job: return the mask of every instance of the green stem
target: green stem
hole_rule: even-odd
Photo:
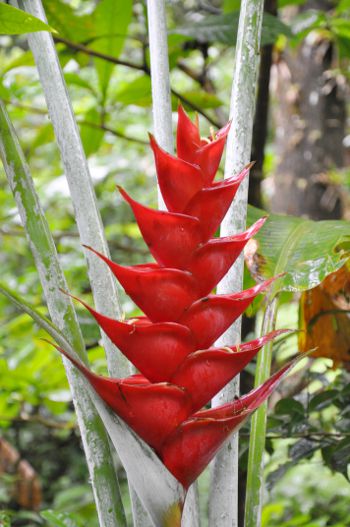
[[[261,519],[262,503],[264,483],[264,462],[263,458],[265,449],[266,429],[267,407],[266,401],[255,413],[252,417],[251,423],[247,478],[247,482],[245,512],[245,527],[256,527],[261,524]],[[255,386],[259,386],[270,376],[273,342],[269,342],[258,354],[255,379]],[[262,327],[262,336],[275,328],[278,302],[275,296],[267,306],[264,315]]]
[[[0,100],[0,154],[10,186],[18,206],[19,211],[37,267],[52,321],[64,335],[83,361],[87,361],[84,344],[73,306],[67,296],[60,293],[60,289],[68,290],[66,282],[59,263],[55,246],[45,217],[35,190],[32,178],[14,129],[5,108],[4,104]],[[106,527],[126,527],[126,521],[115,471],[110,461],[111,455],[106,432],[85,388],[85,383],[69,361],[64,362],[75,405],[84,448],[87,460],[101,526]]]

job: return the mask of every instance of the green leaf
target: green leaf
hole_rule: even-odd
[[[258,244],[254,258],[254,264],[249,268],[254,275],[260,279],[270,278],[280,273],[287,274],[277,281],[275,289],[289,291],[303,291],[319,285],[327,275],[337,270],[344,265],[350,254],[350,231],[349,222],[340,220],[313,221],[291,216],[271,214],[262,229],[255,237]],[[247,222],[249,226],[262,216],[267,215],[264,211],[248,206],[248,217]]]
[[[193,38],[201,42],[220,42],[227,45],[235,45],[237,34],[239,15],[239,11],[233,11],[223,15],[211,15],[204,18],[199,22],[185,25],[174,29],[171,33],[179,34]],[[278,35],[283,34],[290,37],[291,33],[289,27],[282,22],[276,17],[268,13],[264,14],[261,43],[263,45],[274,43]]]
[[[43,519],[45,519],[48,523],[49,527],[78,527],[78,525],[72,517],[72,516],[65,513],[56,512],[52,510],[47,510],[40,513]]]
[[[287,415],[291,417],[291,419],[296,418],[304,417],[305,413],[303,405],[298,401],[292,398],[284,398],[279,401],[276,405],[275,410],[275,414],[280,415]]]
[[[289,5],[302,5],[304,4],[306,0],[278,0],[278,8],[282,8]]]
[[[98,4],[93,14],[95,38],[90,47],[97,51],[118,58],[123,48],[125,39],[132,14],[132,0],[101,0]],[[110,63],[101,59],[95,59],[95,62],[102,92],[102,103],[105,100],[112,71],[114,66]]]
[[[3,64],[1,69],[1,73],[4,74],[7,72],[19,67],[26,66],[34,66],[35,64],[33,55],[31,51],[25,51],[27,52],[22,52],[17,56],[7,61],[3,59]]]
[[[189,91],[180,92],[188,101],[203,109],[217,108],[223,105],[222,101],[215,95],[201,90],[191,90]],[[173,97],[173,108],[175,112],[178,105],[178,99],[175,97]]]
[[[45,11],[49,24],[53,25],[59,34],[66,39],[76,42],[80,42],[91,37],[93,34],[93,24],[90,15],[78,16],[69,3],[64,2],[61,0],[43,0],[43,3]]]
[[[143,75],[130,82],[124,82],[119,84],[118,90],[113,93],[113,100],[126,106],[132,104],[138,106],[145,107],[150,106],[152,102],[151,87],[151,81],[149,76]]]
[[[327,390],[313,396],[309,403],[309,412],[320,411],[326,408],[335,403],[337,398],[338,398],[339,394],[337,390]]]
[[[81,137],[83,144],[85,153],[87,157],[88,157],[94,153],[99,149],[105,133],[102,129],[97,126],[100,125],[101,119],[99,112],[94,107],[88,110],[84,116],[84,120],[86,124],[82,123],[80,124],[81,132]]]
[[[39,19],[21,10],[4,3],[0,3],[0,34],[5,35],[11,35],[22,34],[31,32],[44,31],[55,32],[55,29],[46,24]]]

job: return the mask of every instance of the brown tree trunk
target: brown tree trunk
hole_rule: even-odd
[[[339,218],[342,214],[342,206],[338,188],[330,181],[329,172],[333,169],[344,165],[344,153],[343,140],[345,133],[346,110],[344,96],[335,76],[330,72],[334,64],[335,45],[316,32],[310,32],[297,50],[284,52],[276,66],[276,96],[278,108],[275,113],[276,143],[278,163],[273,180],[271,207],[272,211],[319,219]],[[321,0],[306,3],[305,8],[316,7],[322,10],[329,8],[329,2]]]

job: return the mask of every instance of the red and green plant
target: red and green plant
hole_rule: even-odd
[[[104,260],[130,297],[144,313],[142,317],[121,321],[104,316],[82,302],[111,340],[140,372],[124,379],[102,377],[91,372],[83,363],[72,357],[62,348],[57,348],[77,366],[107,405],[133,429],[156,453],[176,479],[187,489],[204,469],[225,441],[271,393],[290,366],[283,368],[262,385],[248,394],[225,405],[209,409],[203,409],[218,392],[251,361],[263,346],[286,330],[273,331],[262,337],[241,345],[219,348],[212,347],[215,342],[252,302],[256,296],[266,290],[274,278],[239,293],[224,295],[212,294],[213,290],[235,261],[248,241],[262,228],[266,218],[260,219],[246,231],[237,235],[219,238],[213,238],[242,180],[249,172],[250,164],[237,176],[221,181],[214,181],[230,124],[208,139],[200,139],[198,123],[194,124],[180,105],[178,114],[177,157],[164,152],[151,135],[151,144],[154,154],[159,187],[168,210],[154,210],[137,203],[120,187],[119,192],[132,208],[140,230],[156,262],[132,266],[121,266],[91,248],[99,258]]]

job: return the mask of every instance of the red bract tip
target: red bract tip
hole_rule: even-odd
[[[189,487],[202,472],[231,434],[239,429],[245,421],[268,397],[293,365],[293,363],[283,368],[263,384],[245,396],[224,406],[198,412],[180,425],[167,439],[161,449],[161,458],[168,469],[185,488]]]
[[[182,213],[189,202],[197,192],[203,188],[205,180],[201,170],[198,166],[186,162],[172,155],[161,149],[152,135],[150,135],[150,143],[154,153],[157,175],[160,189],[165,203],[169,211]]]
[[[212,290],[226,274],[244,248],[247,243],[259,230],[267,220],[263,218],[258,221],[246,231],[237,235],[220,238],[215,238],[211,240],[196,251],[186,267],[193,275],[198,282],[198,286],[202,296],[204,296],[212,291]]]
[[[164,266],[180,268],[181,269],[185,268],[191,258],[192,254],[201,242],[202,236],[200,223],[198,219],[187,215],[151,209],[140,204],[132,199],[128,195],[122,188],[117,187],[124,198],[131,206],[143,237],[150,250],[151,253],[159,264]]]
[[[195,339],[196,343],[197,349],[208,349],[217,339],[247,308],[258,294],[262,292],[272,283],[273,279],[270,279],[247,290],[229,295],[211,295],[194,302],[178,321],[179,323],[189,327]]]
[[[201,169],[204,175],[204,180],[205,186],[209,186],[212,182],[218,169],[231,123],[230,122],[215,134],[215,137],[207,140],[201,140],[198,127],[188,116],[180,104],[178,111],[177,144],[177,154],[179,158],[184,160],[189,163],[198,165]]]
[[[286,331],[284,330],[279,330],[270,333],[261,338],[236,346],[221,348],[213,348],[202,351],[198,351],[189,355],[180,366],[171,379],[172,383],[185,388],[192,398],[192,406],[193,412],[197,411],[210,401],[214,395],[218,392],[239,373],[243,370],[265,344]]]
[[[191,411],[191,402],[185,390],[177,386],[166,383],[151,384],[142,376],[138,375],[123,379],[108,378],[94,374],[84,365],[72,357],[61,348],[52,343],[55,348],[68,358],[83,374],[97,393],[111,409],[131,427],[141,438],[158,451],[167,436],[182,422],[187,418]]]
[[[87,247],[103,260],[110,268],[127,293],[152,322],[177,321],[188,307],[200,296],[196,283],[193,277],[189,272],[166,268],[161,268],[156,264],[149,264],[133,266],[120,266],[92,248]]]
[[[183,212],[187,215],[197,217],[201,225],[202,241],[205,242],[214,235],[220,224],[225,216],[230,205],[238,189],[240,184],[249,171],[245,169],[236,177],[230,178],[215,184],[198,192],[187,205]]]
[[[187,355],[195,351],[194,340],[190,331],[187,327],[171,322],[155,323],[145,320],[134,320],[127,322],[122,322],[100,314],[80,299],[73,297],[87,308],[110,339],[146,378],[152,382],[168,382]]]

